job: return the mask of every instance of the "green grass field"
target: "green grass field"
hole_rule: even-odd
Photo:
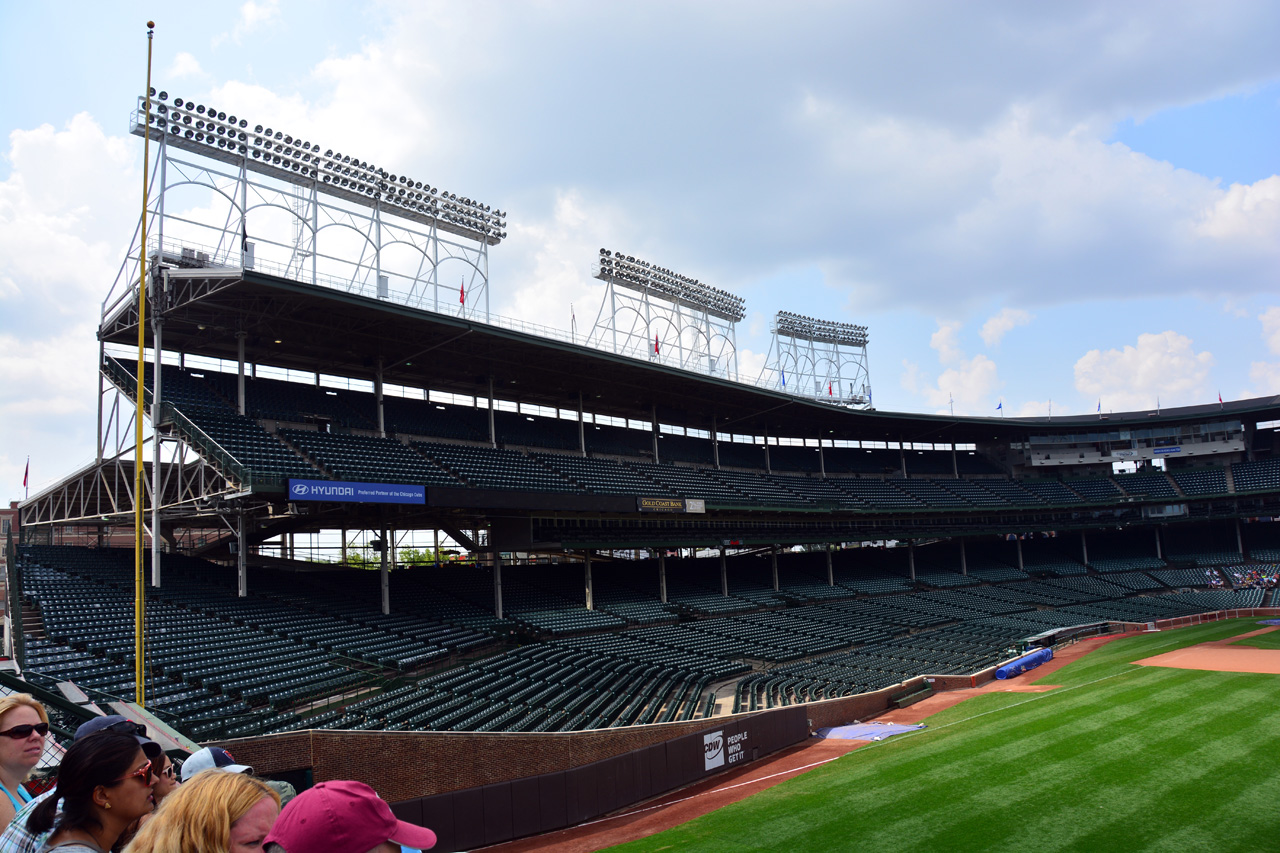
[[[1233,645],[1248,646],[1267,649],[1280,649],[1280,631],[1272,631],[1272,632],[1254,637],[1247,638],[1236,641]]]
[[[944,851],[1207,851],[1280,851],[1280,676],[1203,672],[1131,665],[1130,661],[1255,629],[1257,620],[1234,620],[1116,640],[1044,679],[1062,688],[1041,694],[994,693],[981,695],[927,719],[928,729],[871,744],[827,765],[672,830],[612,849],[623,851]]]

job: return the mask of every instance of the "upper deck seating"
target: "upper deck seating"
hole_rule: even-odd
[[[495,429],[499,443],[507,445],[553,448],[568,450],[575,450],[580,448],[579,424],[575,421],[511,412],[499,411],[494,413]]]
[[[818,448],[814,447],[781,445],[769,447],[770,469],[775,472],[819,472],[822,467]]]
[[[1145,497],[1163,499],[1175,499],[1179,496],[1164,473],[1138,473],[1126,475],[1118,475],[1113,479],[1124,491],[1130,497],[1141,498]]]
[[[278,435],[309,456],[335,477],[348,480],[445,486],[460,486],[459,481],[409,447],[393,439],[354,435],[346,435],[303,430],[280,430]]]
[[[464,445],[452,445],[414,441],[413,445],[437,463],[474,487],[488,489],[512,489],[534,491],[568,492],[581,491],[581,488],[534,459],[514,451]]]
[[[1171,475],[1185,495],[1190,496],[1227,494],[1227,488],[1225,472],[1224,468],[1198,468],[1176,471]]]

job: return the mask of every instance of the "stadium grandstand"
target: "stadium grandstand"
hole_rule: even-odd
[[[98,460],[21,503],[8,548],[10,647],[23,679],[73,717],[86,705],[134,702],[138,667],[145,672],[145,710],[181,743],[237,740],[236,751],[285,779],[362,773],[390,799],[405,802],[549,772],[529,738],[592,734],[592,761],[745,723],[759,713],[874,695],[886,703],[926,678],[971,679],[1049,636],[1226,610],[1271,607],[1280,552],[1280,397],[1086,417],[972,418],[879,411],[870,406],[864,327],[787,325],[788,334],[836,347],[851,333],[856,388],[835,375],[797,390],[738,377],[731,335],[742,301],[665,269],[601,250],[600,277],[726,331],[704,352],[606,318],[593,338],[549,333],[487,313],[487,256],[506,224],[491,208],[316,148],[216,114],[206,142],[189,134],[190,104],[158,97],[164,112],[134,114],[136,133],[151,133],[170,175],[244,182],[243,193],[275,191],[302,222],[317,222],[341,202],[380,229],[422,227],[433,248],[474,273],[459,291],[438,277],[330,254],[317,228],[274,243],[246,238],[260,210],[238,199],[223,233],[200,243],[155,201],[105,306],[99,331],[101,389]],[[411,735],[486,733],[508,766],[394,784],[375,774],[387,761],[325,766],[311,732],[358,732],[403,751]],[[134,602],[138,560],[120,535],[133,524],[138,481],[146,516],[144,661],[137,660]],[[457,544],[462,559],[405,559],[390,542],[409,530]],[[380,547],[371,563],[345,553],[351,531],[371,531]],[[325,560],[292,547],[298,536],[342,543]],[[432,762],[482,741],[433,739]],[[137,416],[149,437],[140,457],[132,441]],[[373,208],[370,187],[397,204]],[[324,274],[318,258],[349,269]]]

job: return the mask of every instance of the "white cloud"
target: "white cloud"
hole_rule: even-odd
[[[959,346],[958,335],[960,323],[953,321],[945,322],[939,321],[937,331],[931,336],[930,347],[937,351],[939,360],[943,364],[951,364],[963,359],[963,352]]]
[[[188,52],[179,52],[174,58],[165,75],[168,80],[181,80],[189,78],[201,79],[207,76],[196,57]]]
[[[1263,329],[1263,337],[1269,351],[1274,354],[1280,355],[1280,306],[1271,306],[1259,316]]]
[[[959,342],[960,323],[952,321],[939,321],[937,330],[931,337],[931,346],[938,354],[938,360],[943,369],[934,380],[924,375],[914,362],[904,360],[900,383],[907,392],[922,398],[928,406],[940,413],[970,414],[985,415],[992,413],[998,401],[997,392],[1001,385],[996,364],[989,357],[980,354],[968,359]]]
[[[997,314],[989,318],[982,327],[980,334],[985,344],[989,347],[997,346],[1004,336],[1015,327],[1026,325],[1030,323],[1033,317],[1029,312],[1019,309],[1005,307]]]
[[[1198,229],[1200,234],[1227,245],[1234,244],[1251,247],[1258,251],[1275,256],[1277,252],[1276,244],[1280,237],[1280,175],[1274,175],[1251,185],[1232,184],[1226,192],[1220,195],[1212,206],[1203,212]]]
[[[1122,349],[1090,350],[1075,363],[1075,386],[1087,399],[1100,398],[1103,411],[1130,411],[1156,408],[1157,403],[1164,407],[1203,403],[1208,392],[1207,382],[1214,359],[1209,351],[1195,352],[1191,338],[1169,331],[1156,334],[1140,333],[1136,345],[1127,345]]]
[[[1272,362],[1251,362],[1249,376],[1254,388],[1245,392],[1243,396],[1249,397],[1280,394],[1280,363]]]
[[[1250,364],[1249,374],[1252,385],[1251,389],[1246,389],[1242,396],[1247,397],[1274,394],[1280,394],[1280,362],[1255,361]],[[1272,306],[1259,315],[1265,345],[1270,353],[1280,355],[1280,306]]]
[[[8,158],[13,170],[0,187],[0,256],[6,260],[0,271],[0,377],[0,424],[7,456],[0,459],[0,487],[19,487],[28,452],[31,456],[33,489],[92,457],[94,452],[97,346],[95,335],[102,301],[114,281],[140,204],[141,180],[134,164],[135,148],[125,139],[107,136],[87,114],[79,114],[60,131],[48,125],[11,132]]]
[[[229,36],[232,41],[240,43],[243,38],[280,21],[281,17],[279,5],[279,0],[263,0],[259,3],[255,0],[247,0],[240,7],[237,19]],[[213,44],[216,48],[227,40],[229,34],[223,33],[213,39]]]

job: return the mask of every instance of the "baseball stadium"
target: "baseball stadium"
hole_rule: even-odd
[[[744,299],[614,246],[581,260],[599,282],[600,311],[589,331],[547,329],[489,312],[489,255],[507,238],[505,211],[211,105],[154,89],[136,99],[128,124],[147,157],[149,192],[115,280],[102,282],[96,459],[22,501],[8,536],[5,692],[32,692],[51,713],[46,784],[79,723],[105,711],[143,722],[176,758],[208,744],[299,790],[335,778],[368,782],[404,820],[434,829],[440,850],[632,850],[1265,850],[1277,836],[1280,640],[1275,584],[1280,564],[1280,397],[1060,417],[974,417],[882,411],[873,406],[867,326],[780,310],[773,319],[769,365],[759,378],[739,372],[735,325],[744,319]]]

